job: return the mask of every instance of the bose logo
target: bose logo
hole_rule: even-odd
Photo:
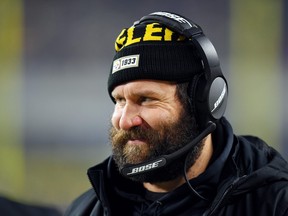
[[[132,170],[129,174],[128,172],[127,175],[130,175],[142,172],[153,169],[154,168],[155,168],[159,167],[159,163],[160,163],[164,160],[162,159],[157,161],[156,161],[152,163],[145,165],[134,168]]]
[[[226,84],[224,84],[224,87],[219,97],[214,104],[214,106],[211,112],[214,112],[221,103],[223,100],[226,93]]]
[[[180,23],[185,23],[189,25],[190,27],[194,27],[199,28],[195,25],[193,25],[188,21],[184,18],[175,14],[173,14],[166,12],[153,12],[155,13],[151,13],[151,15],[155,15],[164,16],[172,19]]]

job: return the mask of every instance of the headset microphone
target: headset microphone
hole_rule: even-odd
[[[129,177],[156,170],[157,169],[161,168],[169,164],[180,157],[188,154],[192,147],[193,147],[208,135],[213,132],[216,128],[216,124],[210,121],[209,121],[206,128],[194,139],[189,143],[182,148],[178,150],[177,151],[167,155],[163,155],[156,158],[142,163],[130,165],[126,165],[122,170],[121,168],[121,172],[124,176]]]

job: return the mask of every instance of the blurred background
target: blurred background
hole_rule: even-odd
[[[0,194],[23,202],[54,206],[63,210],[76,196],[91,187],[85,173],[88,168],[101,161],[109,155],[110,149],[107,137],[113,105],[108,96],[106,84],[112,57],[114,53],[114,40],[122,29],[131,25],[134,21],[151,12],[163,10],[174,11],[190,18],[200,25],[215,46],[221,62],[222,69],[230,84],[230,93],[226,116],[232,122],[235,134],[252,134],[260,137],[288,158],[288,60],[288,4],[286,0],[214,0],[152,1],[80,0],[0,0],[0,7]]]

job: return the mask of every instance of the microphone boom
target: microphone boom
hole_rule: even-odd
[[[198,143],[208,135],[216,129],[216,124],[210,121],[209,121],[206,128],[194,139],[182,148],[170,154],[166,155],[159,156],[154,159],[144,162],[136,164],[130,164],[121,169],[121,173],[125,176],[128,177],[138,175],[142,173],[154,171],[155,170],[165,166],[182,156],[188,153],[190,149]]]

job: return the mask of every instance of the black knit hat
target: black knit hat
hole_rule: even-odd
[[[192,81],[195,74],[203,72],[203,67],[200,58],[194,45],[181,35],[175,32],[158,23],[148,23],[136,25],[122,31],[116,40],[115,45],[116,54],[114,56],[108,80],[108,91],[111,98],[111,93],[116,86],[130,81],[142,79],[169,81],[176,82],[176,83]]]

